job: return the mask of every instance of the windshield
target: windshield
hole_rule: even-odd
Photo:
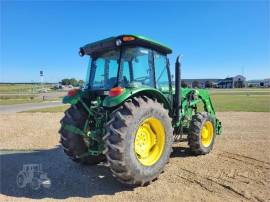
[[[139,86],[141,85],[154,87],[153,58],[153,51],[142,47],[129,47],[127,48],[123,48],[121,55],[119,50],[115,50],[107,52],[92,60],[91,64],[89,80],[88,84],[88,88],[95,90],[99,89],[108,90],[114,87],[119,86],[124,87]],[[118,61],[121,61],[119,65]]]

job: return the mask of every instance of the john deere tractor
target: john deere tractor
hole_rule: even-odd
[[[73,161],[86,164],[97,164],[106,160],[114,176],[123,183],[131,185],[146,185],[157,178],[163,170],[170,157],[173,142],[187,140],[191,151],[196,155],[207,154],[213,149],[215,137],[221,133],[221,123],[216,117],[212,102],[207,91],[202,89],[182,88],[179,57],[176,61],[174,81],[173,83],[170,65],[167,55],[172,53],[171,49],[157,42],[142,36],[132,35],[120,35],[85,45],[79,51],[80,56],[86,56],[90,58],[87,74],[86,83],[83,89],[74,89],[69,91],[68,95],[64,97],[63,102],[71,105],[61,122],[61,143],[65,152]]]

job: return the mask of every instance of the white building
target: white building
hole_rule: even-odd
[[[224,79],[219,81],[217,85],[218,88],[241,88],[246,87],[246,79],[245,77],[241,75],[239,75],[232,77],[228,77]]]
[[[264,82],[264,87],[270,87],[270,78],[265,78],[267,79],[264,79],[263,84]]]

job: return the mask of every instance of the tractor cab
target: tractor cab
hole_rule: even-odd
[[[85,89],[94,91],[101,90],[105,91],[117,88],[130,88],[147,87],[156,88],[162,91],[167,91],[171,90],[171,80],[169,66],[169,61],[167,57],[172,51],[168,48],[154,41],[149,40],[144,37],[132,35],[122,35],[117,37],[113,37],[100,41],[94,43],[88,44],[80,49],[80,56],[89,55],[90,59]]]

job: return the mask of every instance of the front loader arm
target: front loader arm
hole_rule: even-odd
[[[200,104],[203,104],[203,111],[204,111],[211,115],[212,117],[215,121],[216,134],[221,134],[221,128],[222,130],[221,122],[217,119],[213,104],[212,103],[211,98],[207,90],[199,89],[183,88],[182,91],[182,96],[181,115],[182,123],[188,127],[194,113],[195,112],[196,113]]]

